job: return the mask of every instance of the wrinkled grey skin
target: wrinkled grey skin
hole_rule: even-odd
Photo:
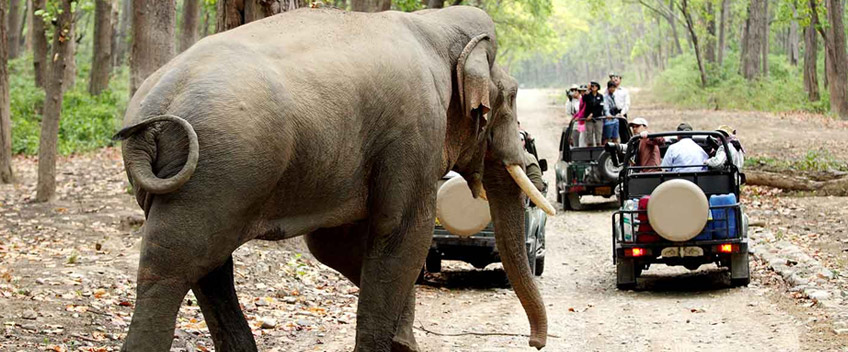
[[[203,39],[148,78],[131,100],[121,133],[125,163],[139,203],[146,215],[138,275],[138,299],[123,351],[167,351],[171,344],[176,313],[189,288],[196,295],[218,351],[253,351],[257,349],[237,301],[233,282],[232,251],[252,239],[277,240],[305,235],[310,249],[319,260],[340,271],[361,288],[357,316],[356,351],[417,351],[412,332],[414,309],[414,281],[424,261],[433,234],[436,181],[450,169],[461,172],[477,195],[484,187],[488,195],[505,269],[531,321],[531,345],[543,347],[546,334],[545,309],[528,266],[524,247],[522,193],[503,167],[524,164],[516,131],[515,98],[518,84],[494,63],[496,46],[493,22],[482,10],[458,6],[440,10],[411,13],[388,12],[371,14],[305,9],[281,14]],[[147,119],[174,114],[154,122]]]

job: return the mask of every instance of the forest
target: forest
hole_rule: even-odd
[[[336,8],[354,11],[415,10],[457,5],[477,6],[488,12],[496,22],[499,46],[499,62],[526,87],[560,87],[602,79],[610,70],[624,74],[626,85],[649,88],[654,97],[676,106],[728,110],[811,111],[848,119],[848,67],[844,2],[839,0],[598,0],[573,1],[557,0],[427,0],[336,0],[328,3],[299,0],[6,0],[0,2],[0,67],[0,180],[11,183],[13,176],[11,158],[16,155],[39,155],[39,200],[48,200],[52,195],[56,155],[67,155],[112,145],[111,137],[121,120],[128,99],[148,75],[201,38],[268,16],[304,7]]]

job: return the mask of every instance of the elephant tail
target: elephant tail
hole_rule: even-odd
[[[197,134],[189,122],[178,116],[165,114],[151,117],[120,130],[113,136],[113,140],[128,140],[124,143],[132,143],[131,137],[137,133],[144,130],[150,125],[157,122],[167,122],[179,124],[184,130],[188,138],[189,148],[187,160],[180,171],[175,175],[168,178],[160,178],[153,171],[151,158],[139,153],[126,153],[125,158],[127,171],[132,181],[146,191],[155,194],[165,194],[175,191],[188,181],[196,169],[199,155],[199,147]]]

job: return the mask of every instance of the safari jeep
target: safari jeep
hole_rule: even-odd
[[[487,201],[480,199],[474,199],[464,179],[456,173],[451,172],[439,181],[439,190],[437,196],[437,215],[432,244],[425,265],[425,270],[432,273],[441,272],[441,260],[461,260],[481,269],[489,264],[501,261],[495,242],[495,235]],[[531,270],[538,276],[543,274],[545,260],[545,229],[547,214],[529,201],[525,199],[525,224],[526,244]],[[536,156],[536,151],[532,142],[528,142],[526,146],[528,151]],[[547,170],[546,160],[542,159],[538,162],[543,172]],[[541,194],[546,195],[547,185]]]
[[[715,263],[720,267],[729,267],[731,285],[744,286],[749,283],[747,219],[739,203],[740,186],[744,181],[744,176],[732,163],[728,151],[727,161],[720,170],[707,169],[702,165],[693,165],[669,167],[641,167],[632,165],[640,139],[637,135],[628,143],[620,177],[622,185],[620,201],[621,209],[612,215],[613,260],[616,267],[616,286],[620,289],[631,289],[635,287],[637,278],[653,264],[658,263],[695,270],[704,264]],[[715,132],[670,132],[649,134],[647,138],[666,137],[667,143],[660,151],[663,156],[668,146],[681,138],[691,138],[709,154],[719,142],[724,145],[726,151],[731,147],[722,134]],[[686,167],[697,167],[697,171],[675,171]]]
[[[563,129],[559,146],[559,158],[555,166],[556,176],[557,202],[561,203],[564,209],[575,210],[584,209],[580,201],[581,196],[590,195],[602,196],[609,198],[614,196],[621,166],[615,163],[613,154],[605,150],[604,146],[586,147],[580,147],[573,145],[572,137],[577,126],[577,121],[573,119],[568,126]],[[622,142],[630,139],[631,133],[626,119],[619,117],[619,135]]]

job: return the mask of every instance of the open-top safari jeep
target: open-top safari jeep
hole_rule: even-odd
[[[457,173],[449,173],[439,181],[439,192],[437,198],[437,216],[431,248],[426,260],[425,270],[432,273],[441,272],[441,260],[458,260],[466,262],[477,268],[483,268],[489,264],[502,261],[495,242],[494,226],[489,215],[488,203],[481,199],[473,199],[470,190],[464,180]],[[525,241],[531,270],[538,276],[543,274],[545,260],[545,227],[548,214],[525,198]],[[547,162],[543,159],[539,160],[533,141],[528,139],[524,149],[536,157],[542,172],[547,171]],[[547,184],[541,193],[546,194]]]
[[[744,181],[744,176],[731,161],[729,148],[733,148],[721,133],[713,132],[669,132],[649,134],[647,138],[666,137],[691,138],[709,154],[719,142],[723,145],[728,161],[719,169],[708,169],[702,165],[692,165],[668,167],[654,166],[632,166],[640,139],[637,135],[628,142],[620,178],[621,185],[620,210],[612,215],[612,229],[613,259],[616,266],[616,286],[620,289],[630,289],[635,287],[637,277],[652,264],[681,265],[692,271],[706,263],[715,263],[720,267],[729,267],[731,285],[740,286],[749,284],[747,220],[739,203],[740,186]],[[665,156],[666,146],[661,148],[661,154]],[[665,138],[669,143],[677,140]],[[689,167],[688,171],[675,171]]]
[[[580,210],[584,208],[580,200],[581,196],[590,195],[602,196],[609,198],[614,196],[621,168],[620,164],[613,163],[613,154],[602,146],[584,147],[574,145],[573,136],[578,124],[576,119],[572,119],[568,126],[563,129],[559,146],[559,157],[556,164],[556,179],[557,201],[562,204],[564,209],[575,210]],[[619,124],[619,135],[622,141],[629,141],[631,134],[627,120],[622,117],[617,117]]]

